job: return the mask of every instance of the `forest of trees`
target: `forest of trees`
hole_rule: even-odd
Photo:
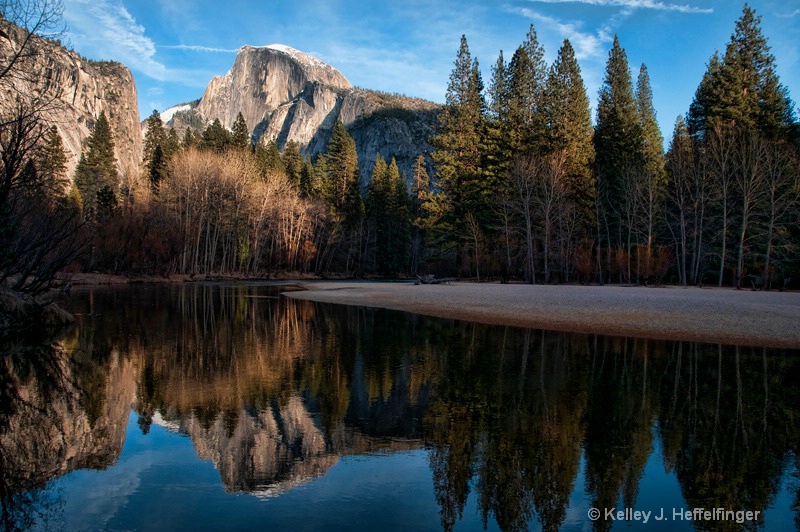
[[[471,56],[464,36],[448,89],[439,135],[434,139],[437,187],[427,207],[431,248],[462,274],[478,275],[482,272],[534,282],[580,281],[696,284],[782,286],[798,273],[799,214],[798,129],[792,101],[778,79],[774,58],[760,29],[760,18],[746,4],[723,56],[713,55],[686,118],[678,117],[666,155],[657,121],[647,67],[641,64],[634,84],[625,51],[616,36],[608,59],[593,127],[586,93],[572,47],[566,40],[548,70],[533,28],[507,64],[501,52],[485,95],[477,60]]]
[[[783,288],[800,276],[800,131],[787,89],[781,85],[758,15],[746,4],[725,51],[712,56],[686,117],[677,117],[667,153],[656,117],[648,71],[642,64],[634,82],[624,49],[616,36],[608,59],[593,125],[589,101],[573,48],[566,39],[549,67],[533,27],[507,63],[501,50],[487,88],[464,35],[452,71],[432,153],[419,155],[412,175],[402,175],[390,153],[377,156],[368,181],[359,174],[356,145],[341,122],[334,127],[326,152],[309,161],[301,155],[301,146],[290,141],[280,150],[274,140],[253,143],[241,112],[230,131],[216,120],[202,131],[188,129],[182,134],[164,125],[156,111],[148,118],[141,171],[119,176],[114,158],[114,134],[104,113],[98,117],[74,175],[73,188],[59,203],[62,217],[79,209],[81,223],[60,224],[80,236],[63,255],[78,269],[122,274],[263,275],[292,272],[354,276],[440,275],[533,282],[590,282],[707,284]],[[62,156],[20,157],[18,176],[41,175],[50,183],[66,181]],[[37,123],[36,152],[58,149],[57,130],[49,134]],[[20,278],[19,270],[4,265],[30,263],[30,256],[4,258],[2,278]],[[4,153],[13,138],[3,132]]]

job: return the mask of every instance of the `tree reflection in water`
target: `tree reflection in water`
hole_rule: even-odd
[[[25,342],[4,349],[0,415],[3,515],[30,525],[32,512],[47,506],[29,499],[51,479],[77,468],[106,468],[119,458],[130,404],[139,415],[139,429],[146,435],[155,422],[190,436],[198,456],[215,463],[226,491],[272,494],[325,474],[343,455],[427,448],[441,526],[449,530],[460,521],[472,491],[485,527],[493,519],[502,530],[523,530],[536,520],[547,531],[563,526],[584,459],[584,483],[593,508],[635,507],[653,449],[660,448],[665,468],[676,477],[687,507],[765,510],[772,505],[787,474],[797,470],[800,356],[795,352],[569,334],[479,325],[366,308],[332,306],[277,298],[277,289],[249,285],[195,285],[94,290],[77,295],[73,303],[80,323],[55,344],[31,349]],[[599,520],[594,527],[607,530],[613,523]]]

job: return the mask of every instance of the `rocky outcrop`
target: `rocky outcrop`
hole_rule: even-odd
[[[231,127],[240,111],[250,127],[255,129],[275,110],[286,102],[290,102],[306,91],[309,85],[325,86],[325,94],[352,88],[351,84],[334,68],[305,53],[280,45],[273,45],[264,47],[245,46],[241,48],[231,70],[223,76],[212,79],[197,106],[197,112],[211,120],[217,118],[227,127]]]
[[[66,49],[57,42],[34,37],[29,43],[30,51],[19,64],[19,70],[25,74],[5,80],[0,95],[1,103],[9,104],[18,96],[29,101],[49,102],[43,113],[46,122],[57,126],[68,155],[68,174],[70,177],[80,157],[81,151],[98,115],[104,110],[109,119],[115,139],[115,155],[121,173],[138,167],[142,152],[142,143],[136,87],[131,72],[121,63],[90,61]],[[2,20],[1,24],[9,39],[0,38],[0,58],[4,65],[27,33],[21,29]]]
[[[338,120],[345,124],[356,142],[362,176],[368,177],[377,153],[387,158],[396,157],[400,166],[409,176],[415,159],[432,151],[431,142],[439,106],[428,101],[355,88],[333,67],[303,52],[281,45],[272,45],[263,47],[242,46],[230,71],[223,76],[213,78],[199,101],[170,108],[163,117],[168,124],[179,129],[203,127],[217,118],[230,129],[240,111],[250,129],[253,140],[275,139],[281,149],[289,140],[299,143],[304,156],[311,157],[325,150],[333,128]]]

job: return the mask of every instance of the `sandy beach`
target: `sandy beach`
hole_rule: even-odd
[[[669,287],[540,285],[454,283],[450,285],[414,285],[409,283],[310,281],[295,283],[305,290],[287,293],[288,297],[324,302],[385,308],[433,316],[487,323],[587,333],[776,347],[800,349],[800,292],[755,292],[747,290]]]

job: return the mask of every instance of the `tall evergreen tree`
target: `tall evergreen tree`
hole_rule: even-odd
[[[425,207],[430,200],[431,195],[430,190],[430,181],[427,169],[427,164],[424,156],[420,155],[415,161],[412,179],[412,196],[410,212],[410,217],[413,227],[411,251],[411,273],[416,274],[424,253],[425,231],[428,225],[428,214]]]
[[[192,129],[191,127],[187,127],[184,132],[183,138],[181,142],[181,148],[186,149],[196,146],[198,142],[197,135]]]
[[[532,108],[530,113],[531,121],[529,129],[531,142],[535,145],[539,144],[544,133],[545,125],[542,109],[545,84],[548,73],[547,65],[544,59],[544,49],[539,42],[534,26],[531,24],[525,41],[522,46],[528,57],[528,64],[530,71],[528,78],[530,82],[529,92],[531,99]]]
[[[345,220],[352,221],[360,220],[363,215],[363,205],[360,193],[360,184],[357,155],[355,143],[346,130],[342,122],[338,121],[333,130],[328,146],[326,161],[331,188],[329,200],[338,216]]]
[[[366,193],[366,213],[370,235],[368,246],[372,248],[374,257],[374,270],[378,273],[387,273],[390,253],[390,229],[391,223],[389,209],[389,183],[387,179],[387,171],[388,167],[383,157],[377,153],[370,181]]]
[[[165,159],[168,163],[173,155],[179,151],[181,145],[181,141],[179,140],[177,131],[174,128],[170,127],[168,132],[164,141],[163,150]]]
[[[519,46],[513,55],[509,65],[509,74],[507,104],[507,126],[506,131],[511,152],[527,151],[534,140],[533,117],[536,107],[535,94],[531,90],[538,90],[533,79],[533,68],[528,55],[523,46]]]
[[[594,139],[596,155],[595,166],[598,192],[600,223],[605,243],[610,247],[619,248],[626,240],[623,236],[626,211],[626,174],[641,164],[642,133],[626,54],[616,35],[608,59],[604,82],[600,90]]]
[[[508,66],[504,59],[503,51],[500,50],[496,64],[492,68],[492,77],[488,91],[489,100],[488,109],[489,118],[493,120],[499,120],[504,118],[507,112],[508,98]]]
[[[472,213],[485,220],[487,216],[495,183],[483,178],[481,171],[483,148],[484,117],[485,105],[482,92],[483,86],[477,60],[472,59],[466,37],[462,34],[460,47],[451,73],[445,100],[445,106],[439,117],[438,133],[432,141],[437,149],[432,155],[436,168],[437,184],[440,190],[434,201],[440,204],[433,209],[441,213],[437,220],[437,231],[451,243],[453,237],[458,243],[458,255],[462,255],[463,242],[458,242],[465,237],[464,222],[467,213]]]
[[[721,83],[723,63],[718,51],[715,51],[708,63],[706,71],[695,93],[686,121],[688,131],[698,139],[704,136],[705,132],[714,128],[708,123],[710,117],[713,122],[715,116],[719,116],[720,110],[719,105],[723,100]]]
[[[649,76],[646,65],[642,64],[637,81],[636,92],[636,103],[639,116],[642,138],[642,152],[644,159],[644,167],[647,174],[655,176],[659,182],[663,182],[665,174],[664,167],[663,138],[658,125]]]
[[[165,148],[167,141],[167,135],[162,121],[160,115],[155,109],[146,121],[147,126],[143,146],[143,157],[142,162],[146,168],[146,172],[153,190],[156,191],[160,182],[166,176],[168,158],[165,152]]]
[[[653,247],[655,240],[656,226],[661,217],[661,208],[666,181],[666,174],[664,164],[663,141],[652,100],[652,90],[646,66],[642,63],[637,81],[636,92],[636,100],[642,134],[642,163],[634,193],[635,224],[637,231],[641,233],[646,245],[646,254],[645,273],[649,273]]]
[[[509,93],[508,66],[504,60],[503,51],[501,50],[496,64],[492,69],[492,77],[488,91],[489,97],[488,113],[484,138],[484,157],[482,163],[484,178],[497,182],[500,187],[504,186],[512,154],[508,129],[509,122],[508,117]]]
[[[255,152],[256,162],[263,176],[276,173],[282,175],[286,175],[286,168],[275,139],[271,139],[265,143],[261,141],[257,143]]]
[[[40,178],[49,194],[56,196],[64,194],[66,187],[68,183],[66,173],[67,156],[64,149],[62,139],[56,126],[51,126],[46,133],[44,137],[44,144],[36,164]]]
[[[338,266],[343,272],[361,274],[363,270],[364,203],[361,194],[360,176],[355,142],[349,134],[341,121],[337,121],[329,141],[326,159],[327,171],[327,200],[330,206],[334,234],[340,238],[342,243],[340,250],[343,255],[338,258],[342,263]]]
[[[162,147],[159,143],[155,148],[150,158],[148,165],[148,174],[152,190],[157,193],[159,185],[166,173],[166,161]]]
[[[289,182],[295,186],[299,186],[300,175],[303,165],[303,159],[300,150],[299,144],[293,140],[289,140],[286,144],[281,155],[282,162]]]
[[[107,206],[113,203],[111,197],[116,195],[119,187],[119,180],[114,152],[114,140],[110,125],[104,112],[101,112],[95,123],[87,144],[87,150],[83,153],[75,171],[75,184],[80,192],[86,216],[91,219],[98,210],[98,203],[101,199],[98,193],[102,190],[103,205]]]
[[[237,115],[233,125],[230,137],[232,146],[238,149],[247,149],[250,145],[250,136],[247,124],[240,110]]]
[[[396,274],[406,269],[408,264],[410,237],[410,226],[408,202],[408,193],[406,183],[398,168],[395,158],[393,157],[386,170],[385,180],[387,185],[388,199],[388,213],[390,221],[389,243],[390,243],[387,269],[389,274]]]
[[[334,195],[333,187],[330,180],[330,176],[328,175],[327,158],[324,153],[317,155],[314,165],[314,180],[313,178],[315,195],[324,199],[330,204]]]
[[[313,164],[309,161],[305,161],[300,176],[300,185],[299,189],[301,196],[305,198],[314,197],[317,195],[318,189],[315,177]]]
[[[576,209],[578,221],[581,226],[580,236],[585,237],[589,236],[589,231],[594,225],[594,206],[595,187],[592,165],[594,161],[593,129],[591,121],[590,105],[573,48],[568,40],[564,41],[550,70],[545,86],[542,110],[546,125],[546,143],[549,150],[565,150],[567,156],[565,172],[567,183],[566,195]]]
[[[216,119],[203,131],[200,143],[201,148],[218,152],[222,152],[230,146],[231,142],[231,138],[230,134],[222,125],[219,119]]]
[[[701,83],[690,111],[689,123],[694,133],[699,136],[719,123],[733,125],[744,130],[756,130],[767,136],[784,138],[790,134],[795,123],[794,107],[787,90],[780,82],[776,73],[775,60],[760,27],[761,17],[746,3],[741,16],[737,21],[721,63],[715,54]]]
[[[163,122],[158,111],[154,110],[146,120],[146,130],[143,145],[143,155],[142,162],[145,166],[150,167],[154,152],[157,146],[161,146],[163,150],[166,138],[166,133]]]

